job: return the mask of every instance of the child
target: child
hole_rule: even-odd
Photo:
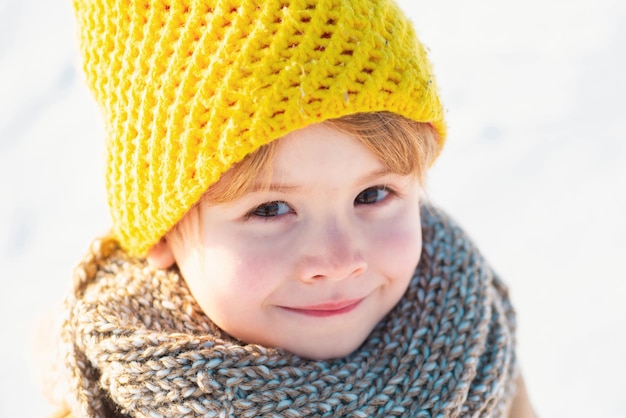
[[[508,416],[514,397],[527,404],[516,383],[518,376],[514,347],[515,318],[505,288],[461,229],[441,212],[423,201],[424,176],[445,142],[443,112],[426,54],[406,17],[391,0],[260,1],[180,0],[74,0],[87,79],[107,120],[107,189],[113,221],[112,236],[96,241],[76,271],[73,290],[66,300],[61,336],[60,390],[66,413],[76,416],[120,417],[227,416],[408,416]]]

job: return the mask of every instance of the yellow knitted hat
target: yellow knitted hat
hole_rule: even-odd
[[[264,144],[312,123],[359,112],[390,111],[420,122],[431,122],[444,141],[445,135],[443,113],[425,50],[416,37],[409,21],[392,0],[74,0],[87,81],[104,113],[107,129],[107,180],[108,198],[113,220],[113,233],[127,251],[135,255],[142,255],[163,236],[225,171]]]

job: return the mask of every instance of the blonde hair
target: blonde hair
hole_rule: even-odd
[[[322,122],[330,127],[353,137],[361,143],[381,161],[389,171],[402,175],[414,175],[417,181],[423,186],[425,181],[426,172],[438,154],[441,147],[437,132],[431,124],[416,122],[391,112],[373,112],[369,113],[358,113]],[[208,189],[200,202],[222,203],[233,200],[245,194],[255,185],[259,185],[259,177],[266,177],[269,183],[272,164],[280,139],[263,146],[229,169],[220,179]]]

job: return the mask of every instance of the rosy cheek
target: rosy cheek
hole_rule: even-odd
[[[381,228],[373,239],[369,251],[378,261],[401,274],[414,269],[418,263],[421,251],[421,228],[418,221],[405,222]]]
[[[178,261],[179,266],[190,290],[199,303],[204,308],[213,305],[222,298],[227,298],[238,292],[242,288],[246,288],[241,278],[245,278],[241,273],[244,266],[241,261],[241,257],[235,254],[225,246],[214,245],[201,247],[199,251],[194,251],[183,259]]]
[[[243,299],[260,299],[270,291],[281,276],[279,269],[287,262],[286,257],[281,257],[279,252],[275,251],[271,251],[259,250],[259,248],[269,249],[267,244],[265,247],[244,248],[231,252],[227,258],[223,258],[217,262],[225,265],[224,273],[220,278],[222,290],[232,294],[238,295]]]

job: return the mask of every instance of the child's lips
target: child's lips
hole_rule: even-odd
[[[312,305],[299,307],[281,307],[284,309],[292,312],[309,316],[320,317],[324,317],[345,314],[355,309],[365,298],[360,298],[358,299],[354,299],[337,302],[331,302]]]

